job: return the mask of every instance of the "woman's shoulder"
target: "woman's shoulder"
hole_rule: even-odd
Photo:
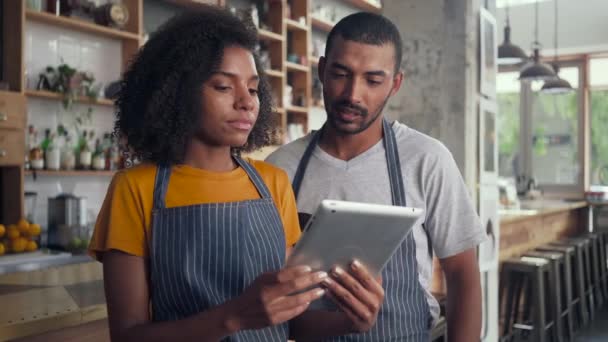
[[[113,178],[112,183],[114,187],[145,188],[149,187],[149,184],[153,186],[157,170],[157,166],[150,163],[145,163],[117,171]]]
[[[284,170],[274,165],[264,161],[250,158],[247,157],[243,159],[253,166],[263,179],[268,183],[273,183],[277,184],[284,185],[289,183],[288,175]]]

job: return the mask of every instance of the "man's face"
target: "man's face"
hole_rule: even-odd
[[[319,73],[323,88],[324,100],[329,124],[338,132],[344,134],[356,134],[365,130],[377,121],[389,97],[393,95],[398,91],[403,77],[402,73],[395,74],[395,53],[393,44],[372,45],[345,40],[339,35],[334,39],[328,56],[320,60]]]

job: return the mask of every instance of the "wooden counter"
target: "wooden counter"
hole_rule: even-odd
[[[552,200],[543,200],[541,201],[531,201],[522,203],[525,208],[522,215],[501,215],[500,226],[500,248],[499,257],[500,261],[520,255],[539,246],[565,237],[577,235],[588,231],[588,204],[584,202],[571,202]]]
[[[5,341],[86,323],[103,319],[107,316],[103,286],[101,264],[96,262],[85,263],[53,267],[36,271],[0,275],[0,341]]]

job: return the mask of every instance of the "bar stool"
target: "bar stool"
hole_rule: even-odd
[[[554,317],[558,317],[555,321],[557,339],[559,342],[563,341],[564,334],[563,319],[562,313],[569,311],[569,306],[567,300],[564,295],[566,290],[562,284],[563,277],[561,273],[564,267],[564,256],[562,253],[554,252],[531,251],[524,254],[525,257],[529,257],[546,259],[550,262],[549,281],[545,286],[550,288],[548,292],[552,293],[555,295],[549,299],[550,306],[552,307]],[[569,325],[569,338],[573,337],[572,327]]]
[[[550,271],[550,263],[547,259],[528,257],[521,258],[508,260],[502,263],[502,279],[500,291],[500,299],[506,294],[506,303],[501,299],[504,308],[503,340],[509,340],[521,336],[531,335],[529,340],[533,341],[544,342],[548,341],[550,337],[557,339],[557,335],[555,327],[555,319],[552,308],[547,308],[550,299],[555,297],[555,293],[547,294],[544,290],[553,288],[544,284],[549,281]],[[519,309],[523,305],[523,312]],[[524,293],[522,298],[522,289]]]
[[[560,253],[563,257],[563,264],[560,273],[561,278],[560,283],[562,291],[562,310],[560,316],[562,319],[562,326],[566,326],[568,334],[569,340],[573,340],[576,329],[574,325],[574,310],[578,307],[580,300],[574,289],[573,282],[572,264],[575,256],[575,248],[571,246],[557,246],[547,244],[536,248],[537,251],[545,252]]]
[[[595,302],[594,304],[595,308],[599,308],[603,306],[604,300],[602,281],[601,270],[601,260],[600,251],[602,242],[599,234],[592,233],[588,233],[582,236],[590,240],[591,277],[593,291],[594,291]]]
[[[572,263],[573,279],[576,294],[580,300],[577,305],[579,317],[579,327],[587,325],[594,316],[593,299],[593,293],[590,280],[589,251],[589,240],[584,238],[571,238],[550,243],[551,245],[560,246],[571,246],[575,248],[574,258]]]
[[[608,260],[607,262],[608,254],[607,256],[608,248],[607,246],[608,242],[608,236],[607,231],[598,231],[593,233],[597,235],[599,242],[598,241],[599,247],[599,273],[600,281],[604,299],[605,302],[608,302]]]

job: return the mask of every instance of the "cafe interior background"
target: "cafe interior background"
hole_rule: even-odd
[[[451,150],[476,204],[489,238],[478,250],[483,292],[483,342],[505,339],[585,341],[586,335],[608,339],[608,331],[596,330],[608,317],[608,269],[607,265],[608,193],[608,0],[589,0],[220,0],[204,1],[226,7],[258,27],[260,42],[258,50],[273,88],[280,131],[274,144],[250,155],[261,160],[278,147],[322,126],[325,116],[317,67],[329,31],[340,18],[358,11],[381,13],[395,22],[403,36],[405,81],[401,91],[389,102],[384,114],[440,140]],[[60,0],[5,0],[1,2],[0,90],[0,340],[69,340],[108,340],[101,266],[84,253],[112,174],[133,164],[113,135],[115,84],[131,58],[154,31],[172,15],[195,8],[202,1],[174,0],[72,1]],[[445,299],[445,285],[437,262],[432,287],[440,301]],[[434,340],[445,340],[445,320],[433,329]]]

